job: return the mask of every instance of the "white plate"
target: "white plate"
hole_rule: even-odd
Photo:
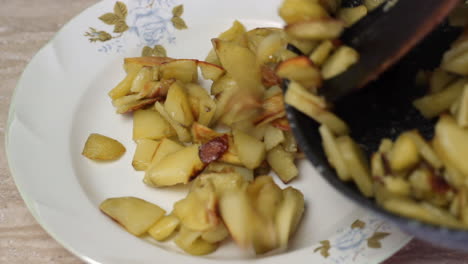
[[[128,116],[117,115],[107,95],[108,91],[123,78],[122,59],[129,56],[139,56],[143,46],[164,45],[171,57],[203,59],[211,47],[210,39],[229,27],[236,18],[250,28],[261,26],[282,26],[281,21],[276,14],[281,0],[239,0],[235,1],[219,0],[180,1],[164,0],[124,0],[129,12],[126,21],[130,29],[120,34],[112,33],[113,27],[105,24],[97,17],[113,11],[115,0],[103,1],[88,9],[67,24],[34,58],[24,72],[16,90],[10,111],[6,141],[9,165],[17,185],[28,207],[37,220],[54,238],[79,257],[90,263],[197,263],[218,263],[229,260],[233,263],[246,263],[254,260],[259,263],[377,263],[387,258],[408,242],[410,238],[391,225],[359,208],[332,189],[306,161],[300,164],[301,176],[292,184],[304,192],[307,204],[306,215],[289,251],[256,258],[228,243],[209,256],[195,258],[182,253],[171,243],[153,243],[133,236],[98,211],[98,204],[106,198],[120,196],[136,196],[158,204],[170,211],[174,202],[185,195],[185,188],[150,189],[142,183],[142,174],[133,170],[131,162],[134,145],[131,139],[132,122]],[[127,147],[127,152],[120,161],[109,163],[97,163],[82,157],[80,153],[87,136],[94,131],[116,138]],[[182,17],[190,28],[177,31],[171,23],[172,7],[183,3],[185,11]],[[84,34],[90,27],[109,32],[113,38],[107,41],[91,43]],[[379,241],[381,248],[369,248],[369,239]],[[358,219],[366,223],[353,228],[352,223]],[[381,239],[372,239],[375,234]]]

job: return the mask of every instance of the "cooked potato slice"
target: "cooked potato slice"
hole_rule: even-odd
[[[327,158],[331,166],[335,168],[338,175],[340,179],[344,181],[348,181],[352,179],[341,152],[337,144],[335,137],[327,126],[321,125],[319,129],[320,134],[322,139],[322,145]]]
[[[352,65],[356,63],[359,59],[359,53],[352,48],[347,46],[340,46],[326,61],[323,65],[322,70],[322,75],[325,80],[330,79],[342,73],[348,69]]]
[[[183,149],[185,147],[184,146],[170,139],[166,138],[165,138],[163,139],[162,139],[152,159],[152,165],[156,165],[158,163],[165,157],[168,155]]]
[[[116,140],[100,134],[93,133],[89,135],[89,136],[85,144],[82,154],[86,157],[93,160],[107,161],[111,160],[115,160],[121,157],[125,153],[126,149],[121,143]]]
[[[343,21],[344,21],[346,27],[348,27],[352,25],[358,21],[362,18],[367,15],[368,10],[367,10],[366,6],[362,5],[358,5],[360,6],[345,8],[341,8],[338,13],[337,17]]]
[[[379,182],[380,181],[376,181],[374,185],[375,200],[378,205],[383,206],[383,203],[388,200],[390,199],[399,198],[404,198],[406,197],[401,197],[391,192],[386,188],[384,184]]]
[[[357,144],[348,136],[342,136],[337,139],[338,146],[340,150],[345,163],[347,168],[358,188],[364,196],[369,197],[373,197],[373,183],[370,174],[369,166],[368,162],[365,157],[363,152]]]
[[[375,179],[379,179],[379,180],[383,179],[384,176],[387,176],[387,174],[391,174],[391,170],[390,166],[387,161],[388,161],[387,155],[388,155],[391,150],[393,146],[393,142],[389,139],[387,138],[383,138],[385,139],[382,139],[377,152],[376,152],[372,154],[370,164],[371,162],[371,176]],[[376,195],[376,199],[380,199],[377,197]]]
[[[431,192],[433,188],[432,187],[431,180],[432,176],[432,172],[427,168],[422,167],[417,169],[410,173],[408,180],[410,185],[413,190],[413,195],[417,197],[419,196],[419,194]]]
[[[388,155],[390,166],[393,171],[400,172],[411,168],[417,164],[420,160],[418,148],[416,144],[411,137],[406,133],[402,133],[395,142],[392,149]]]
[[[181,60],[175,60],[161,65],[160,70],[160,75],[162,79],[175,79],[187,83],[192,82],[196,82],[198,79],[197,60],[179,59]]]
[[[225,41],[231,41],[241,45],[245,47],[247,44],[247,40],[245,35],[246,31],[246,30],[243,24],[236,20],[235,20],[230,28],[224,32],[219,35],[218,38]]]
[[[117,107],[117,108],[116,112],[119,114],[124,114],[133,112],[139,110],[143,109],[148,106],[161,99],[157,98],[150,98],[148,99],[143,99],[136,101],[132,102],[128,104]]]
[[[265,91],[264,95],[264,99],[267,99],[272,97],[275,96],[282,94],[282,90],[280,86],[279,85],[275,85],[270,87]]]
[[[283,199],[283,195],[282,191],[273,181],[264,185],[258,192],[257,196],[255,197],[254,204],[257,212],[263,217],[267,219],[274,219],[278,207]]]
[[[244,177],[239,174],[235,172],[233,173],[224,172],[220,173],[204,173],[199,176],[194,182],[193,186],[203,185],[209,182],[214,186],[216,193],[217,197],[222,197],[225,193],[233,191],[243,190],[245,187],[247,182]]]
[[[281,248],[286,248],[289,240],[292,234],[296,231],[301,219],[304,211],[305,206],[304,197],[302,193],[296,189],[291,187],[288,187],[282,191],[283,195],[283,199],[279,205],[275,216],[276,230]]]
[[[265,99],[262,103],[261,112],[257,115],[253,121],[255,128],[261,129],[265,127],[265,125],[271,122],[276,119],[284,117],[286,115],[285,111],[283,95],[282,94],[278,94]],[[261,130],[257,132],[262,132]],[[248,119],[245,121],[249,121]]]
[[[178,235],[174,241],[177,246],[189,254],[197,256],[202,255],[206,255],[211,253],[215,251],[218,247],[218,243],[210,243],[200,238],[202,232],[197,232],[187,229],[189,228],[182,227]]]
[[[100,210],[105,214],[124,227],[127,231],[136,236],[140,236],[147,232],[149,228],[155,224],[158,220],[164,216],[165,211],[156,205],[135,197],[120,197],[116,198],[111,198],[107,199],[100,204]]]
[[[187,197],[175,203],[174,206],[173,214],[179,218],[182,225],[193,231],[198,231],[202,232],[210,230],[218,225],[219,221],[216,211],[217,198],[213,184],[210,182],[206,182],[205,184],[197,186],[191,190]]]
[[[270,184],[274,184],[274,182],[273,178],[269,175],[261,175],[257,177],[256,177],[253,182],[250,183],[247,187],[247,192],[251,200],[255,200],[258,196],[260,191],[265,185]]]
[[[304,87],[311,91],[315,91],[321,86],[322,82],[322,78],[319,70],[308,57],[304,56],[299,56],[288,60],[281,62],[276,69],[276,73],[279,77],[287,79],[293,80],[299,83]]]
[[[434,224],[456,228],[463,228],[462,224],[454,217],[450,213],[446,211],[431,205],[427,203],[418,203],[408,199],[395,198],[384,201],[383,206],[385,209],[396,214]]]
[[[200,67],[201,72],[204,79],[209,80],[215,81],[225,74],[225,69],[220,66],[206,62],[202,61],[198,61],[197,65]]]
[[[186,90],[181,83],[175,82],[169,89],[166,99],[164,103],[164,107],[169,116],[175,121],[181,124],[182,126],[187,127],[191,126],[194,120],[194,118],[190,106]]]
[[[260,66],[261,69],[262,83],[265,88],[269,88],[273,86],[278,86],[280,85],[282,80],[281,79],[276,73],[274,68],[272,64],[264,64]],[[284,49],[280,49],[277,55],[273,56],[271,60],[282,60],[280,57],[282,56]]]
[[[457,189],[463,188],[465,185],[465,176],[459,171],[452,167],[451,166],[445,165],[446,166],[443,175],[444,178],[449,184]]]
[[[139,110],[134,112],[133,121],[133,140],[142,139],[150,139],[157,140],[175,135],[174,131],[169,124],[159,113],[153,110]]]
[[[143,97],[138,94],[129,94],[131,95],[126,95],[118,98],[112,101],[112,105],[115,107],[122,107],[122,106],[137,102],[139,100]]]
[[[285,27],[285,31],[292,36],[302,39],[323,40],[330,39],[334,39],[340,36],[344,28],[344,23],[339,20],[331,18],[322,18],[324,19],[319,19],[303,21],[290,24]]]
[[[131,87],[130,92],[135,93],[139,93],[148,82],[152,81],[152,69],[148,67],[143,67],[138,73],[135,77],[132,83]]]
[[[205,166],[200,159],[198,152],[199,145],[192,145],[176,152],[170,154],[165,157],[158,163],[156,165],[146,172],[147,176],[155,186],[169,186],[179,184],[187,184],[191,178],[195,177]]]
[[[441,65],[441,68],[449,72],[465,76],[468,75],[468,43],[465,41],[458,41],[453,44],[450,50],[446,51],[444,54]]]
[[[377,153],[373,153],[370,160],[371,171],[371,175],[373,178],[382,179],[387,173],[383,162],[383,154],[380,152],[375,152]]]
[[[170,87],[176,80],[174,79],[168,79],[170,80],[152,81],[148,83],[144,86],[143,90],[141,90],[139,94],[141,97],[150,98],[157,98],[166,97],[168,91]]]
[[[464,87],[467,83],[467,79],[461,79],[455,82],[454,82],[444,89],[442,91],[424,96],[424,97],[417,99],[413,102],[414,107],[418,109],[424,117],[428,118],[432,118],[437,116],[443,112],[449,109],[452,104],[460,97],[463,91]]]
[[[182,225],[177,236],[174,241],[181,249],[188,248],[195,241],[200,238],[201,234],[201,232],[192,230]]]
[[[176,216],[172,215],[166,215],[156,222],[148,231],[149,235],[155,239],[159,241],[163,241],[170,237],[176,230],[179,227],[180,221]]]
[[[200,238],[198,238],[191,243],[189,244],[186,243],[183,236],[179,236],[175,239],[175,243],[182,249],[189,254],[196,256],[206,255],[211,253],[215,251],[218,248],[219,244],[215,243],[210,243]]]
[[[193,140],[196,143],[205,143],[210,140],[220,136],[224,134],[217,132],[214,130],[204,125],[194,122],[192,126],[191,132]]]
[[[242,163],[249,169],[253,169],[259,166],[265,157],[265,147],[264,143],[253,137],[239,130],[233,130],[233,136],[234,144],[237,150],[237,152]]]
[[[336,135],[343,135],[348,133],[349,129],[345,122],[335,115],[326,109],[326,103],[324,99],[309,92],[297,82],[291,82],[285,95],[285,102],[290,105],[322,124],[324,124]]]
[[[224,193],[221,197],[219,203],[219,208],[221,217],[226,226],[235,242],[242,248],[246,248],[250,246],[252,242],[252,232],[251,228],[252,216],[252,208],[250,204],[249,199],[246,192],[241,190],[237,190]]]
[[[285,137],[285,139],[282,145],[285,151],[292,153],[294,153],[298,152],[298,148],[296,140],[292,132],[290,131],[288,131],[284,133]]]
[[[144,66],[137,64],[131,63],[127,65],[127,76],[114,88],[107,94],[114,100],[121,97],[126,95],[129,93],[132,86],[132,83],[135,78],[139,72],[143,67]]]
[[[435,134],[433,142],[434,149],[438,155],[445,163],[451,167],[453,167],[464,175],[468,175],[468,164],[465,159],[466,155],[468,155],[468,130],[462,128],[458,126],[453,118],[447,115],[443,115],[437,123],[435,130]]]
[[[284,33],[284,37],[287,42],[291,45],[295,47],[303,54],[307,55],[311,53],[320,43],[320,41],[318,40],[304,39],[300,39]],[[296,53],[286,49],[286,51],[289,51],[296,55],[296,56],[292,56],[290,57],[295,57],[299,54]],[[287,53],[282,56],[289,54]]]
[[[264,139],[265,149],[268,151],[275,147],[283,142],[284,142],[285,139],[283,131],[271,125],[268,125],[265,132]]]
[[[149,67],[158,66],[168,62],[174,61],[174,59],[173,58],[165,57],[157,57],[151,56],[149,57],[141,57],[125,58],[124,61],[124,66],[126,69],[128,73],[129,71],[129,65],[134,64],[142,66]]]
[[[317,1],[301,0],[284,0],[279,10],[279,14],[286,23],[289,24],[303,21],[312,19],[316,19],[325,18],[329,17],[328,13]]]
[[[281,85],[282,79],[277,75],[275,70],[271,64],[266,64],[268,65],[261,65],[260,68],[261,66],[262,83],[265,88],[268,88],[277,86]],[[265,95],[264,93],[264,98],[266,98]],[[278,60],[282,60],[281,58]],[[281,56],[281,53],[280,55],[277,56]]]
[[[309,58],[315,65],[320,66],[324,63],[334,49],[334,44],[329,40],[325,40],[315,49],[313,51],[309,57]]]
[[[289,97],[288,96],[288,92],[290,97],[294,97],[298,96],[300,97],[305,96],[309,99],[311,104],[312,104],[317,108],[325,110],[327,106],[325,99],[322,97],[317,96],[309,92],[300,84],[294,81],[292,81],[289,85],[285,97]],[[288,103],[286,98],[285,99],[286,103]]]
[[[244,178],[245,181],[249,182],[253,180],[254,179],[253,170],[248,169],[244,167],[232,165],[230,164],[219,162],[214,162],[209,164],[205,170],[205,172],[227,173],[236,173],[240,175]]]
[[[411,137],[413,141],[417,146],[419,151],[420,156],[426,161],[433,167],[437,169],[441,169],[443,165],[442,162],[432,148],[426,141],[419,133],[418,131],[414,130],[415,131],[411,131],[407,132],[407,135]]]
[[[211,49],[208,54],[204,61],[207,61],[205,62],[210,63],[216,65],[221,66],[221,62],[220,62],[218,57],[214,49]]]
[[[222,76],[222,77],[212,83],[211,90],[210,89],[211,95],[217,96],[223,92],[225,90],[230,89],[237,90],[238,88],[237,84],[234,80],[229,74],[226,74]]]
[[[227,109],[236,110],[236,111],[239,109],[231,109],[230,104],[232,101],[232,99],[237,90],[237,88],[231,87],[227,87],[227,86],[223,88],[223,90],[216,97],[216,110],[213,119],[213,123],[217,124],[222,123],[227,124],[225,125],[231,126],[234,121],[232,120],[237,114],[237,112],[231,112]],[[225,115],[228,115],[231,114],[231,118],[230,123],[226,122],[225,117]]]
[[[410,183],[406,180],[402,178],[396,177],[385,177],[384,180],[384,184],[387,189],[392,193],[399,196],[409,196],[411,191],[411,187]]]
[[[152,91],[158,89],[159,85],[155,82],[149,82],[145,84],[143,89],[139,93],[135,94],[131,94],[124,96],[118,98],[112,101],[113,106],[117,108],[116,113],[123,114],[135,111],[143,108],[161,99],[156,96],[151,96],[154,94],[150,94]]]
[[[162,66],[158,65],[156,65],[151,67],[151,72],[152,80],[154,81],[158,81],[159,79],[160,67]]]
[[[459,126],[464,128],[468,128],[468,85],[465,85],[464,88],[461,98],[459,100],[459,106],[457,110],[455,115],[457,122]]]
[[[258,47],[263,40],[270,35],[276,33],[280,33],[282,29],[270,27],[258,27],[260,28],[255,28],[246,32],[247,43],[248,48],[255,53],[258,49]]]
[[[429,168],[422,167],[417,169],[410,173],[408,177],[408,181],[411,187],[412,191],[412,196],[416,198],[421,199],[427,194],[431,194],[432,196],[433,191],[432,180],[433,174],[430,170]]]
[[[153,170],[156,165],[164,158],[168,155],[183,149],[184,147],[176,142],[171,140],[167,138],[163,138],[165,139],[162,139],[152,159],[151,163],[148,168],[148,172],[149,171]],[[144,178],[143,181],[144,183],[150,186],[155,187],[155,185],[154,185],[149,177],[150,173],[146,173]]]
[[[275,226],[274,219],[268,219],[262,216],[254,210],[251,224],[253,232],[252,233],[252,242],[253,248],[256,254],[263,254],[279,247],[278,236],[275,230]]]
[[[229,236],[229,232],[226,227],[221,221],[219,224],[212,228],[206,231],[205,231],[201,234],[201,238],[205,241],[209,243],[215,243],[220,242],[227,238]]]
[[[450,107],[449,111],[452,115],[456,116],[461,104],[461,98],[463,97],[463,93],[461,97],[456,99]]]
[[[429,81],[429,85],[430,93],[436,93],[441,91],[451,83],[457,79],[457,75],[449,73],[443,70],[444,69],[436,68],[432,73]]]
[[[239,89],[236,92],[234,98],[241,98],[242,102],[236,102],[248,106],[253,104],[259,100],[263,93],[264,89],[261,83],[261,78],[260,69],[257,65],[257,62],[255,54],[247,48],[235,43],[223,41],[219,39],[215,39],[212,41],[216,52],[225,70],[230,74],[237,84]]]
[[[187,84],[186,89],[191,107],[197,120],[198,123],[205,126],[209,126],[212,122],[216,111],[216,104],[215,102],[204,88],[197,84]]]
[[[258,124],[255,122],[259,122],[259,120],[245,119],[240,121],[236,122],[231,125],[231,130],[235,130],[236,129],[244,132],[259,140],[263,140],[266,129],[265,121],[263,121],[264,119]],[[279,108],[277,104],[279,100],[276,100],[279,98],[275,98],[277,99],[271,100],[274,102],[270,102],[272,106],[267,106],[268,110],[267,108],[264,113],[263,113],[261,114],[262,118],[266,117],[262,117],[267,114],[265,112],[268,111],[272,112],[275,107]],[[265,118],[267,119],[271,119],[267,117]]]
[[[139,171],[148,169],[150,165],[154,155],[160,143],[160,142],[152,140],[146,139],[140,139],[136,141],[137,145],[134,156],[132,161],[132,165],[135,169]]]
[[[276,147],[267,152],[266,158],[268,163],[271,167],[284,183],[287,183],[298,176],[298,170],[294,162],[294,154],[291,153],[284,150],[282,146],[276,146]]]
[[[177,135],[179,140],[182,142],[190,142],[191,138],[190,131],[189,133],[188,129],[181,124],[171,118],[169,114],[166,111],[164,107],[160,102],[156,102],[155,104],[155,108],[160,115],[161,116],[162,116],[164,120],[168,122],[173,129]]]
[[[379,147],[378,151],[382,153],[387,153],[393,148],[393,144],[394,144],[392,140],[388,138],[383,138],[385,139],[382,139],[380,144]],[[412,139],[416,142],[418,140]],[[412,134],[411,130],[409,133]]]
[[[257,62],[259,64],[274,63],[278,62],[278,56],[280,50],[286,48],[286,43],[282,37],[280,32],[275,32],[270,34],[261,40],[258,45],[256,50]]]

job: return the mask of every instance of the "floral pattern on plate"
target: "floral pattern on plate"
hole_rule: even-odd
[[[327,260],[326,263],[342,264],[347,263],[362,263],[361,259],[370,257],[376,251],[383,248],[383,244],[386,238],[391,236],[393,231],[397,229],[380,218],[370,215],[363,218],[355,220],[349,227],[343,227],[336,230],[336,235],[332,236],[329,240],[322,240],[313,251],[317,254],[321,254],[323,258]]]
[[[121,53],[125,51],[125,44],[131,39],[137,39],[136,45],[143,47],[152,47],[166,43],[173,44],[176,39],[173,32],[178,29],[180,30],[188,28],[182,17],[184,10],[182,5],[176,5],[173,0],[132,0],[128,2],[128,6],[123,2],[117,1],[114,5],[113,12],[109,12],[102,15],[99,18],[103,23],[108,25],[107,28],[111,27],[112,32],[91,27],[84,35],[93,43],[102,43],[98,49],[99,52],[108,53],[114,52]]]

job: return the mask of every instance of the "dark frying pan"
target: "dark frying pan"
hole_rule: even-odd
[[[386,137],[394,139],[402,132],[413,129],[417,129],[429,140],[433,135],[435,120],[428,120],[421,116],[417,110],[413,108],[412,101],[426,93],[426,87],[416,86],[415,77],[419,70],[432,70],[440,64],[442,54],[459,35],[461,30],[457,28],[450,27],[446,22],[439,26],[396,64],[388,70],[375,81],[370,83],[364,89],[347,96],[335,103],[335,112],[348,123],[351,130],[351,136],[364,148],[368,155],[377,150],[382,138]],[[320,136],[318,132],[318,123],[291,107],[287,106],[287,115],[294,134],[302,150],[314,165],[321,168],[321,174],[330,184],[344,195],[358,204],[397,225],[404,231],[418,238],[441,246],[468,251],[468,231],[446,228],[395,215],[378,206],[373,199],[368,199],[362,196],[354,184],[340,181],[334,170],[329,164],[323,151]],[[343,5],[351,6],[360,4],[360,0],[343,0]],[[404,0],[408,1],[419,1],[417,0]]]

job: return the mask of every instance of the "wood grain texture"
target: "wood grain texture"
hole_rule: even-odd
[[[0,0],[0,114],[0,263],[17,264],[30,263],[39,264],[46,263],[69,264],[83,263],[83,262],[71,254],[48,235],[37,223],[28,211],[18,192],[8,169],[4,149],[4,132],[11,95],[21,73],[34,54],[53,37],[62,25],[87,7],[97,2],[96,0]],[[468,263],[468,254],[438,248],[419,241],[413,241],[407,246],[383,264],[408,264],[412,263],[439,264],[457,264]]]

